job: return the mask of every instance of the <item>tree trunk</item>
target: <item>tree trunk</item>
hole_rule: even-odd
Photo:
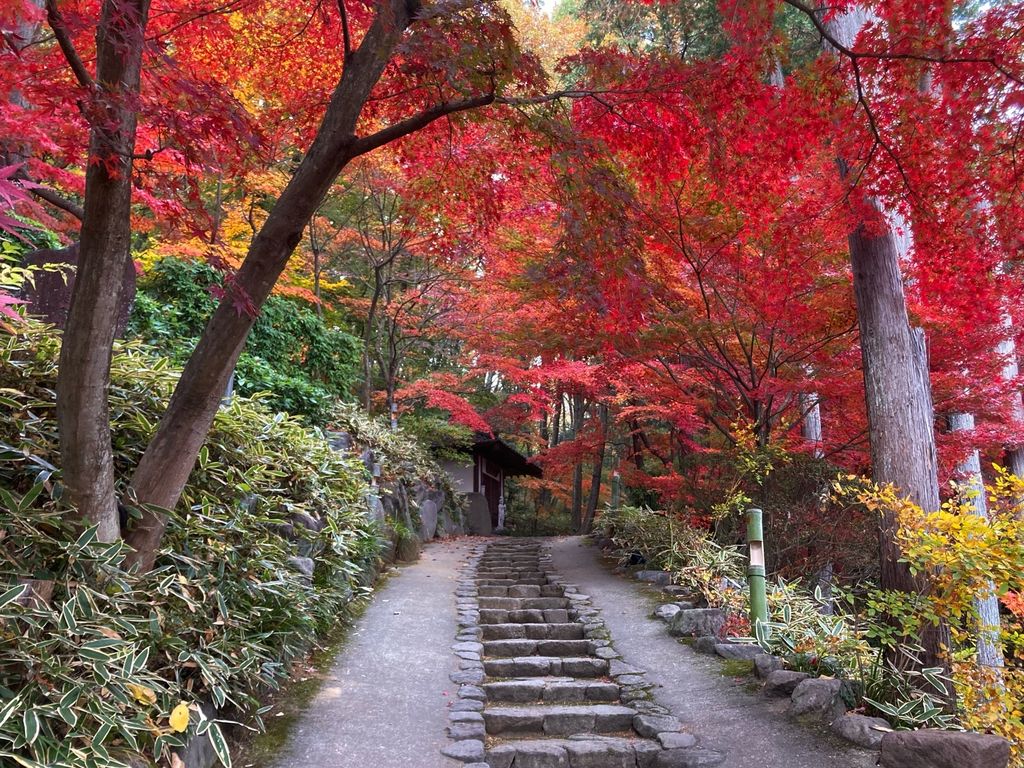
[[[1013,336],[1013,321],[1008,312],[1004,312],[1002,322],[1008,337],[997,346],[997,353],[1004,357],[1006,361],[1002,371],[1002,378],[1007,381],[1015,381],[1019,375],[1019,365],[1017,357],[1016,345]],[[1005,459],[1006,467],[1011,473],[1019,477],[1024,477],[1024,444],[1015,444],[1007,446]],[[1018,392],[1015,397],[1012,417],[1015,425],[1020,429],[1024,429],[1024,402]]]
[[[977,659],[979,665],[994,668],[1001,668],[1005,665],[1000,640],[1000,625],[999,602],[996,596],[994,583],[989,582],[987,594],[975,596],[974,602],[979,624],[977,644]],[[965,460],[956,468],[965,486],[964,502],[969,505],[971,514],[984,518],[988,518],[984,483],[981,474],[980,455],[978,449],[972,449]],[[948,419],[951,431],[972,432],[976,426],[973,414],[959,413],[951,413]]]
[[[936,511],[940,505],[933,412],[924,332],[910,327],[900,266],[901,246],[896,231],[876,200],[868,200],[878,215],[877,221],[862,221],[849,238],[862,355],[873,479],[881,485],[891,484],[927,512]],[[903,561],[896,537],[898,525],[894,512],[882,511],[879,530],[880,580],[881,588],[917,594],[926,591],[926,580],[914,576]],[[942,625],[925,627],[921,634],[922,657],[918,659],[897,658],[894,649],[888,658],[896,664],[946,668],[942,648],[948,634]],[[869,17],[866,9],[857,6],[826,21],[833,36],[844,45],[851,46]],[[846,175],[845,161],[838,159],[842,175]]]
[[[108,395],[112,349],[124,272],[130,258],[132,175],[143,42],[149,6],[148,0],[105,0],[97,31],[96,80],[79,252],[79,262],[60,354],[56,407],[63,477],[79,514],[96,527],[98,540],[109,543],[120,536],[118,505],[115,492]],[[53,11],[50,23],[63,24]]]
[[[586,534],[591,531],[599,500],[605,454],[609,421],[609,407],[601,402],[598,406],[601,433],[592,471],[589,494],[586,509],[582,521],[580,532]]]
[[[801,425],[801,433],[804,440],[812,449],[812,455],[819,460],[823,458],[823,434],[819,396],[815,391],[800,397],[803,418]],[[831,616],[834,609],[832,598],[834,575],[834,567],[830,550],[828,560],[815,575],[815,582],[821,596],[820,613]],[[828,487],[816,489],[819,515],[823,512],[824,502],[828,497]]]
[[[867,233],[864,223],[849,237],[862,352],[873,478],[880,485],[891,484],[928,513],[937,510],[940,504],[933,413],[924,332],[910,327],[899,263],[899,249],[894,233],[888,229],[876,235]],[[892,511],[882,511],[879,534],[881,588],[919,594],[927,590],[926,580],[912,575],[897,544],[898,521]],[[925,627],[920,638],[923,649],[922,667],[945,667],[941,646],[945,633],[941,627]]]
[[[308,224],[337,175],[354,156],[355,129],[361,111],[418,6],[406,0],[383,2],[359,47],[351,55],[331,99],[312,145],[252,242],[247,255],[224,299],[218,306],[188,362],[155,435],[134,474],[132,488],[139,504],[143,506],[142,518],[127,538],[136,551],[132,559],[143,569],[151,568],[167,521],[163,510],[175,507],[218,408],[222,393],[255,320],[256,311],[267,298]]]
[[[824,454],[822,446],[823,437],[820,404],[818,394],[814,392],[800,396],[803,413],[803,419],[801,423],[801,434],[807,444],[812,447],[813,457],[821,459]]]
[[[583,494],[583,469],[582,462],[577,461],[574,467],[573,474],[571,518],[573,531],[578,533],[582,524]],[[582,428],[586,408],[583,396],[579,395],[573,395],[571,401],[571,440],[578,439]]]

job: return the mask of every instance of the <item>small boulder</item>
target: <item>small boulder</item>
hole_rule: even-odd
[[[725,623],[726,619],[724,611],[717,609],[707,608],[709,609],[698,609],[680,610],[672,619],[669,626],[669,633],[674,636],[685,637],[718,636]]]
[[[653,614],[654,617],[666,622],[670,622],[671,620],[681,609],[679,605],[673,603],[669,603],[658,606],[655,610]]]
[[[700,653],[711,655],[716,655],[716,648],[719,643],[718,637],[713,636],[703,636],[695,639],[693,646],[694,650]]]
[[[734,660],[749,661],[762,654],[760,646],[752,644],[728,643],[718,643],[715,647],[715,653],[721,657],[730,660]]]
[[[829,678],[810,678],[798,683],[793,691],[788,711],[791,716],[797,718],[820,719],[831,721],[845,712],[846,708],[841,697],[842,681],[837,679]]]
[[[294,556],[288,558],[288,562],[294,569],[300,573],[307,579],[311,580],[314,574],[315,564],[313,560],[307,557]]]
[[[886,733],[881,740],[880,767],[885,768],[1007,768],[1010,757],[1010,743],[1001,737],[977,733],[926,729],[914,731],[898,731]]]
[[[878,749],[884,734],[893,730],[886,720],[879,718],[850,713],[835,718],[831,726],[832,731],[846,740],[863,747],[870,749]]]
[[[660,715],[638,714],[633,717],[633,729],[641,736],[647,738],[655,738],[662,733],[679,731],[680,727],[680,723],[678,719],[670,715]]]
[[[478,763],[484,760],[485,756],[484,744],[482,740],[467,739],[458,741],[448,745],[441,750],[443,754],[456,760],[465,763]]]
[[[656,735],[663,749],[683,749],[695,746],[697,742],[696,738],[692,734],[680,732],[664,732]]]
[[[770,654],[762,653],[753,658],[755,674],[758,678],[763,680],[767,678],[771,672],[782,669],[783,663],[781,658]]]
[[[662,586],[670,585],[671,579],[671,574],[664,571],[642,570],[635,573],[635,578],[641,581]]]
[[[770,672],[767,677],[764,690],[766,694],[777,696],[791,696],[798,685],[811,677],[806,673],[781,669]]]

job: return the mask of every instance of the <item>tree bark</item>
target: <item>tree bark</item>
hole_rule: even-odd
[[[582,521],[580,532],[586,534],[590,533],[598,505],[606,450],[609,421],[609,407],[601,402],[598,406],[601,434],[592,469],[590,487],[586,509]]]
[[[571,518],[573,531],[579,532],[582,522],[583,496],[583,469],[582,462],[577,461],[574,467],[573,474]],[[571,397],[571,430],[570,440],[577,440],[582,429],[586,408],[583,396],[578,394]]]
[[[60,354],[56,411],[64,482],[80,515],[96,527],[98,540],[105,542],[115,541],[120,535],[109,418],[108,392],[112,349],[124,272],[130,258],[132,173],[137,123],[136,103],[139,91],[142,55],[149,0],[105,0],[97,30],[96,78],[92,88],[90,141],[78,267]],[[62,23],[54,3],[49,5],[49,18],[59,38]],[[68,47],[69,63],[81,65],[75,53]],[[86,86],[88,74],[79,75]]]
[[[1001,648],[999,602],[996,596],[994,583],[989,582],[987,594],[975,596],[974,603],[978,616],[977,660],[979,665],[994,668],[1002,668],[1004,664],[1004,656]],[[984,482],[981,473],[980,455],[978,449],[972,449],[965,460],[957,467],[957,472],[961,477],[966,491],[964,502],[969,505],[971,514],[988,519]],[[972,432],[976,426],[973,414],[961,413],[951,413],[948,418],[951,431]]]
[[[877,221],[862,221],[849,237],[849,242],[862,355],[873,479],[881,485],[891,484],[928,513],[940,507],[933,411],[924,332],[910,326],[900,265],[902,252],[896,229],[876,200],[868,200],[877,214]],[[879,530],[880,585],[884,589],[920,594],[928,588],[924,579],[914,576],[902,560],[897,538],[898,522],[893,511],[882,511]],[[947,668],[941,647],[948,641],[945,626],[926,626],[921,633],[922,656],[918,659],[898,658],[894,650],[889,654],[890,661],[906,666]],[[869,17],[866,9],[856,6],[826,22],[830,32],[840,43],[850,48]],[[839,157],[840,172],[846,177],[846,163]]]
[[[341,170],[355,155],[375,148],[375,142],[359,142],[355,132],[360,113],[419,5],[407,0],[388,0],[379,5],[377,14],[358,48],[350,56],[312,144],[254,240],[227,294],[215,311],[185,368],[155,435],[134,474],[131,485],[138,504],[143,505],[142,518],[127,538],[135,552],[131,559],[143,570],[151,568],[166,524],[165,510],[175,507],[218,408],[224,388],[247,339],[258,309],[267,298],[318,206]],[[394,124],[374,141],[386,143],[392,129],[399,135],[402,124]]]
[[[1005,362],[1002,372],[1002,378],[1007,381],[1015,381],[1019,375],[1019,367],[1016,346],[1013,336],[1013,321],[1008,312],[1004,312],[1002,322],[1007,334],[1006,339],[997,346],[997,353],[1005,358]],[[1012,444],[1006,447],[1006,468],[1013,474],[1019,477],[1024,477],[1024,444]],[[1024,429],[1024,403],[1019,392],[1015,396],[1012,417],[1014,423],[1020,429]]]

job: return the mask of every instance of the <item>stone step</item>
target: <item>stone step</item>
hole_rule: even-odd
[[[487,765],[491,768],[510,768],[514,765],[535,768],[651,768],[656,765],[656,759],[661,750],[658,744],[649,740],[604,737],[597,735],[579,735],[574,737],[536,740],[527,739],[510,741],[492,746],[486,752]]]
[[[512,579],[498,578],[485,578],[483,579],[477,579],[476,583],[478,587],[491,586],[504,586],[506,587],[520,585],[528,585],[549,586],[547,578]]]
[[[572,657],[527,656],[508,658],[483,660],[485,674],[490,677],[503,678],[559,676],[570,676],[580,678],[591,678],[607,676],[609,669],[609,661],[592,657]]]
[[[591,641],[583,639],[566,640],[552,639],[502,639],[484,641],[484,653],[485,657],[502,658],[537,655],[544,656],[587,656],[593,653],[594,647]]]
[[[619,703],[620,689],[615,683],[591,680],[576,680],[572,678],[527,678],[523,679],[484,683],[482,687],[486,694],[487,702],[518,703],[544,702],[550,704],[584,703],[591,702]]]
[[[552,598],[564,597],[564,588],[554,585],[527,585],[515,583],[505,585],[479,585],[479,596],[484,597],[535,598],[547,597]]]
[[[548,706],[542,705],[515,707],[501,706],[484,709],[483,715],[487,735],[540,735],[565,736],[584,733],[616,733],[631,731],[633,718],[637,713],[632,708],[611,704],[595,704],[572,706]]]
[[[499,609],[511,611],[516,610],[530,610],[565,609],[570,606],[570,599],[563,597],[504,597],[480,596],[478,602],[480,609]]]
[[[483,640],[529,639],[576,640],[584,639],[584,629],[582,624],[575,622],[566,623],[523,623],[485,624],[481,626]]]
[[[480,624],[528,623],[532,624],[547,623],[567,623],[576,618],[575,611],[571,612],[565,609],[553,609],[541,610],[537,609],[521,610],[486,609],[481,608],[479,612]]]

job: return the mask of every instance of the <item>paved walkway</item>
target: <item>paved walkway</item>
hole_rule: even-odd
[[[446,733],[448,706],[457,687],[450,682],[449,674],[457,669],[451,646],[456,632],[454,598],[458,571],[471,547],[468,541],[437,542],[426,546],[419,562],[402,568],[376,595],[354,629],[328,675],[324,685],[295,726],[274,768],[449,768],[453,764],[439,752],[448,742]]]
[[[448,677],[459,668],[451,647],[456,634],[455,592],[461,569],[478,539],[429,544],[419,562],[403,568],[377,593],[327,675],[324,686],[299,719],[275,764],[259,768],[450,768],[455,764],[440,753],[450,742],[446,736],[449,708],[459,689]],[[698,736],[701,747],[725,753],[728,768],[872,768],[877,754],[849,747],[825,730],[817,731],[790,723],[781,710],[786,704],[750,694],[722,675],[718,660],[697,654],[668,635],[662,622],[648,618],[655,603],[639,584],[612,574],[599,560],[599,552],[578,536],[547,540],[554,570],[585,594],[600,612],[616,649],[627,662],[645,669],[656,700],[682,721],[684,729]]]
[[[549,540],[553,566],[566,579],[592,598],[593,605],[600,610],[616,648],[626,661],[645,668],[649,680],[661,687],[654,689],[655,700],[666,707],[699,737],[702,746],[727,754],[725,765],[735,768],[874,768],[878,754],[849,746],[824,729],[818,731],[789,722],[784,714],[785,700],[771,701],[741,690],[721,674],[721,664],[716,658],[700,655],[677,641],[667,633],[664,623],[649,617],[656,604],[638,583],[614,575],[599,562],[599,550],[578,536]]]

